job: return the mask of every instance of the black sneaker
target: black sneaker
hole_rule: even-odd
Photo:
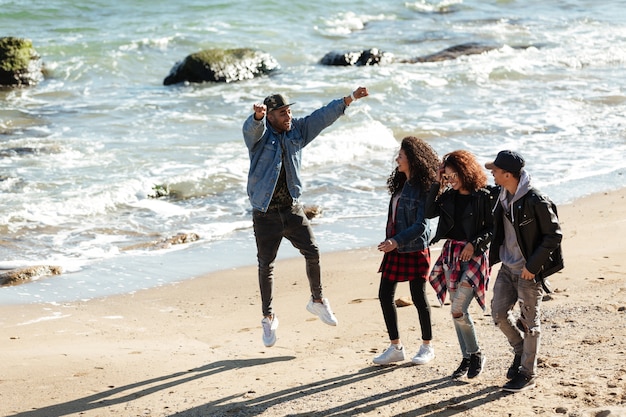
[[[487,357],[480,352],[478,352],[470,355],[470,362],[468,371],[467,378],[471,379],[477,377],[481,373]]]
[[[514,392],[518,392],[533,388],[534,388],[536,384],[534,377],[529,377],[519,372],[516,377],[505,384],[502,389],[505,391]]]
[[[514,359],[511,365],[508,370],[506,375],[507,379],[511,380],[515,378],[518,374],[521,363],[521,355],[515,354]]]
[[[466,358],[464,357],[461,362],[461,363],[458,368],[454,371],[451,377],[455,379],[460,378],[466,375],[469,369],[470,365],[470,358]]]

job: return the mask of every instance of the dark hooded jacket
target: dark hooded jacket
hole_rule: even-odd
[[[491,265],[497,264],[500,260],[500,247],[504,242],[504,214],[508,217],[514,227],[518,244],[526,262],[525,268],[535,275],[537,281],[542,280],[564,268],[564,264],[561,247],[562,233],[558,218],[556,205],[546,196],[530,185],[530,177],[522,170],[522,177],[515,196],[510,203],[506,202],[506,191],[502,187],[493,212],[494,222],[493,237],[489,257]]]

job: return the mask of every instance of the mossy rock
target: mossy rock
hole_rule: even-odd
[[[170,85],[185,82],[199,83],[204,82],[223,82],[227,83],[249,79],[259,76],[268,74],[280,68],[276,60],[265,52],[247,48],[239,48],[237,49],[208,49],[189,55],[175,65],[164,80],[164,85]]]
[[[43,79],[42,65],[40,56],[35,50],[30,40],[13,37],[0,37],[0,85],[7,86],[28,86],[35,85]]]

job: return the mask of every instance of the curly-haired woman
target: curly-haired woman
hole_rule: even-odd
[[[394,300],[395,293],[398,282],[408,281],[413,302],[417,309],[421,329],[422,345],[411,361],[417,364],[424,364],[434,359],[434,351],[430,344],[432,334],[430,308],[425,291],[430,265],[430,251],[428,245],[430,234],[429,220],[425,218],[425,210],[427,193],[436,176],[439,163],[438,155],[424,140],[411,136],[403,138],[396,160],[397,166],[387,180],[388,190],[391,196],[386,231],[386,239],[377,246],[384,254],[379,272],[382,272],[378,295],[391,345],[384,352],[373,359],[375,364],[389,364],[405,360],[405,352],[399,337],[396,307]]]
[[[458,368],[452,374],[453,379],[465,376],[472,379],[480,374],[485,362],[485,357],[481,350],[476,336],[475,327],[468,309],[472,299],[476,299],[483,310],[485,309],[485,294],[489,278],[488,246],[491,240],[493,223],[492,216],[493,199],[487,187],[487,175],[472,153],[464,150],[458,150],[445,155],[437,175],[436,181],[431,187],[427,201],[426,218],[439,217],[438,227],[431,244],[446,238],[441,253],[430,274],[430,281],[441,304],[445,301],[446,291],[450,294],[452,317],[463,358]]]

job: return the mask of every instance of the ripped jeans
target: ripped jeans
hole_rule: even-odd
[[[468,262],[461,262],[461,278],[457,285],[456,291],[449,291],[451,302],[451,312],[453,321],[461,351],[463,357],[469,359],[470,355],[480,351],[475,331],[475,327],[469,312],[469,306],[474,298],[474,290],[472,286],[467,286],[468,282],[465,278],[465,272],[468,267]],[[445,273],[447,287],[450,288],[450,270],[446,270]]]
[[[541,284],[531,280],[526,280],[503,264],[498,273],[493,292],[493,297],[491,305],[493,320],[507,338],[516,355],[521,355],[521,373],[529,377],[535,377],[537,370],[537,356],[540,345],[541,330],[540,325],[540,309],[544,291]],[[514,314],[513,310],[518,300],[520,308],[519,318]]]

